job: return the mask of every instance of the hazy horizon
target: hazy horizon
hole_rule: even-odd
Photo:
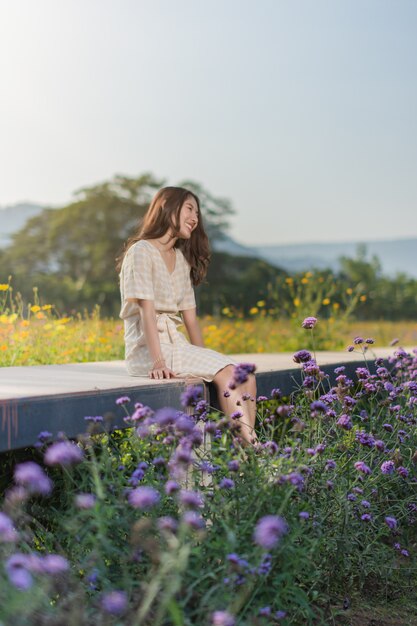
[[[229,198],[237,212],[231,221],[231,236],[244,245],[284,245],[402,239],[417,237],[417,178],[414,171],[417,160],[417,37],[417,3],[407,0],[395,3],[390,0],[291,1],[287,0],[177,0],[89,0],[88,4],[78,0],[20,0],[0,3],[0,78],[3,96],[0,100],[0,206],[26,202],[57,207],[71,202],[74,190],[106,180],[118,173],[135,176],[148,171],[172,184],[188,178],[199,182],[214,195]]]

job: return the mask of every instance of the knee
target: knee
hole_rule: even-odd
[[[234,367],[233,365],[229,365],[218,371],[214,378],[213,382],[216,386],[223,387],[227,386],[228,383],[232,380],[233,376]]]

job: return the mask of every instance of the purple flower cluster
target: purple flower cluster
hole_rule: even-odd
[[[30,461],[18,464],[15,468],[14,475],[14,479],[17,484],[23,486],[31,493],[35,494],[48,495],[52,490],[53,485],[51,480],[37,463]]]
[[[127,607],[127,594],[123,591],[113,590],[102,595],[101,601],[101,605],[105,612],[111,615],[117,616],[123,614]]]
[[[12,520],[5,514],[0,511],[0,543],[4,542],[5,543],[10,543],[15,542],[18,538],[18,534],[14,527]]]
[[[84,452],[78,445],[70,441],[59,441],[49,446],[44,455],[44,462],[48,465],[53,466],[57,465],[68,466],[80,463],[84,457]]]
[[[306,329],[313,329],[317,323],[317,318],[312,316],[304,319],[302,323],[302,327]]]
[[[305,363],[312,360],[312,358],[311,353],[306,350],[301,350],[295,353],[294,352],[293,358],[294,362],[299,363]]]
[[[150,509],[158,504],[160,500],[160,495],[158,491],[151,487],[145,486],[141,486],[143,487],[138,487],[129,492],[128,497],[129,504],[135,508],[145,510]]]
[[[254,540],[258,545],[267,550],[273,549],[283,535],[289,530],[286,522],[282,517],[275,515],[266,515],[258,521],[254,531]]]
[[[189,385],[181,395],[181,402],[182,406],[187,407],[195,407],[201,400],[203,396],[203,387],[199,386]]]
[[[63,557],[56,554],[49,554],[41,556],[36,554],[29,554],[17,553],[11,555],[6,562],[5,567],[7,575],[11,584],[18,589],[23,590],[29,589],[33,584],[33,579],[32,574],[43,574],[51,576],[55,576],[69,571],[69,562]]]
[[[235,389],[239,386],[245,383],[248,379],[249,375],[254,374],[256,368],[256,364],[246,363],[239,363],[234,367],[233,376],[232,380],[228,384],[229,389]]]

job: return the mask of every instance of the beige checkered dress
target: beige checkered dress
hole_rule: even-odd
[[[125,358],[128,373],[133,376],[148,376],[152,365],[152,360],[147,347],[142,327],[140,308],[136,302],[128,302],[127,298],[154,300],[161,350],[167,364],[178,377],[197,376],[207,381],[212,381],[216,373],[227,365],[236,363],[233,359],[210,349],[198,347],[190,344],[182,333],[178,329],[183,323],[180,311],[196,307],[194,292],[190,277],[190,268],[180,249],[175,248],[176,256],[175,268],[170,274],[159,250],[148,241],[142,240],[130,246],[124,258],[120,274],[121,307],[120,318],[124,320]]]

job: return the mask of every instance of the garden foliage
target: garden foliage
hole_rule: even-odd
[[[307,349],[293,355],[303,373],[303,383],[290,397],[283,397],[278,389],[272,389],[269,397],[258,398],[258,443],[251,448],[242,448],[239,442],[239,412],[231,419],[209,408],[198,386],[184,392],[182,412],[167,407],[156,412],[140,403],[140,398],[119,398],[117,402],[125,410],[127,430],[114,432],[101,416],[86,416],[87,432],[74,443],[62,436],[53,443],[48,432],[41,433],[32,459],[17,463],[12,484],[5,492],[0,515],[0,622],[9,625],[40,624],[213,625],[326,624],[355,593],[388,601],[411,593],[416,586],[415,563],[417,533],[416,458],[417,356],[398,348],[388,362],[368,362],[368,349],[374,340],[357,337],[351,346],[365,357],[351,380],[342,366],[336,369],[333,385]],[[311,332],[316,323],[310,317],[303,327]],[[241,403],[255,401],[243,395]]]

